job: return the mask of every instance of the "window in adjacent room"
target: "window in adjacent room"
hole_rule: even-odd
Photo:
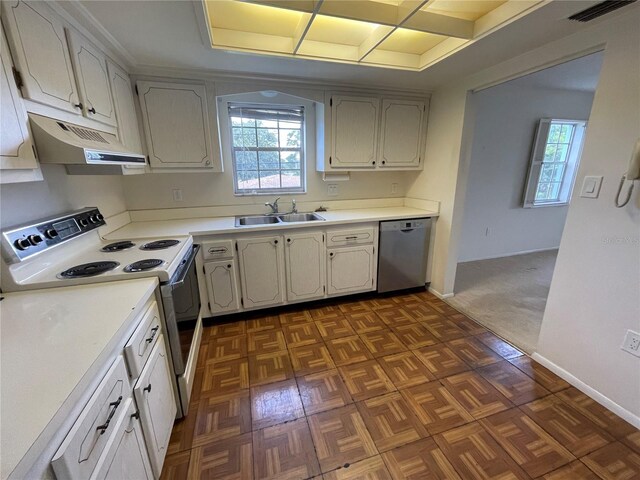
[[[227,102],[234,178],[234,190],[236,194],[277,193],[293,193],[305,191],[305,107],[301,105],[281,105],[238,103]]]
[[[581,153],[586,125],[586,121],[551,119],[541,119],[538,125],[526,184],[523,204],[524,208],[565,205],[569,203]]]

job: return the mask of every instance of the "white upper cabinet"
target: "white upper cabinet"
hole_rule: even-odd
[[[1,63],[0,80],[0,169],[34,169],[38,167],[30,137],[27,114],[13,77],[11,60],[5,39],[4,34],[0,31],[0,59]]]
[[[330,101],[331,115],[331,149],[330,164],[332,168],[358,169],[363,168],[375,168],[377,155],[378,121],[380,105],[380,99],[373,97],[364,97],[333,95]]]
[[[151,168],[201,168],[212,169],[214,165],[206,90],[203,84],[185,84],[158,82],[138,81],[137,84]]]
[[[142,148],[141,144],[135,107],[135,101],[129,75],[117,65],[111,61],[107,59],[107,67],[111,92],[117,121],[119,139],[127,148],[136,153],[142,153]]]
[[[24,98],[70,112],[81,114],[80,103],[67,42],[61,20],[44,2],[2,1],[2,19],[5,26],[15,65],[23,84],[21,88]]]
[[[288,234],[284,236],[285,242],[285,253],[287,296],[289,302],[322,298],[325,292],[325,272],[324,265],[325,261],[324,234],[320,232],[316,233],[310,233]]]
[[[270,236],[241,239],[237,241],[239,259],[241,283],[245,308],[252,308],[276,305],[284,302],[284,281],[283,240],[281,236]]]
[[[379,168],[406,167],[415,167],[419,166],[423,154],[424,122],[426,107],[425,102],[416,101],[384,99],[382,103]]]
[[[117,126],[116,115],[111,94],[107,69],[106,56],[83,37],[74,31],[67,29],[67,36],[69,41],[72,61],[75,70],[82,108],[84,116],[110,126]]]

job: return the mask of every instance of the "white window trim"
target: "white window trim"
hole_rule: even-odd
[[[273,91],[263,91],[217,96],[217,105],[219,132],[218,130],[223,162],[230,166],[232,173],[233,190],[235,196],[280,195],[299,195],[307,193],[307,173],[309,169],[309,165],[314,166],[316,162],[316,102],[308,99]],[[269,106],[304,106],[303,144],[304,148],[303,163],[301,170],[301,187],[293,189],[275,189],[248,191],[237,191],[237,184],[235,167],[232,150],[232,135],[229,114],[229,103],[244,103]]]
[[[538,123],[526,180],[523,197],[523,208],[536,208],[565,206],[570,203],[585,138],[587,121],[571,119],[543,118]],[[574,124],[575,130],[570,145],[570,149],[567,155],[566,169],[563,178],[560,194],[561,201],[535,203],[535,197],[542,165],[551,122]]]

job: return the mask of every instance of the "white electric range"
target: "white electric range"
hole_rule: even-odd
[[[74,212],[10,228],[2,232],[2,254],[0,286],[3,292],[8,292],[107,282],[136,278],[156,276],[159,280],[167,338],[170,348],[183,415],[187,412],[202,330],[201,308],[195,260],[199,245],[193,245],[192,236],[182,236],[112,241],[103,241],[98,232],[98,228],[107,224],[97,208],[86,208]]]

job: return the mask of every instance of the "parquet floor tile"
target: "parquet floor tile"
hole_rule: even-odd
[[[465,337],[447,342],[447,346],[453,350],[464,361],[473,368],[477,368],[495,363],[501,361],[503,357],[501,357],[479,341],[472,337]]]
[[[439,342],[424,326],[418,323],[413,323],[409,324],[392,326],[391,329],[403,344],[410,349],[417,349],[434,345]]]
[[[553,396],[548,396],[541,399],[521,406],[521,410],[547,431],[561,444],[577,457],[581,457],[614,441],[613,438],[570,405]]]
[[[262,480],[293,480],[310,478],[320,474],[320,468],[315,452],[306,418],[302,418],[295,421],[270,427],[253,432],[254,460],[254,478]]]
[[[195,479],[238,480],[253,480],[253,448],[252,433],[242,435],[222,440],[192,449],[188,476],[182,478]]]
[[[440,314],[447,316],[452,315],[460,313],[454,308],[442,300],[437,298],[428,300],[427,301],[430,307]]]
[[[304,376],[297,379],[299,391],[305,412],[307,416],[344,406],[354,402],[338,371],[334,369]]]
[[[426,366],[433,376],[437,378],[442,378],[466,371],[470,370],[469,366],[448,347],[444,344],[438,344],[436,345],[416,350],[414,352],[418,359]]]
[[[404,344],[400,341],[396,335],[389,330],[382,330],[382,331],[367,333],[360,335],[360,338],[375,358],[401,352],[407,350]]]
[[[313,415],[308,418],[310,428],[317,456],[323,473],[331,471],[343,466],[347,463],[351,464],[379,453],[355,405],[349,405],[337,409]]]
[[[311,315],[314,320],[322,320],[336,318],[340,318],[344,316],[342,311],[338,305],[326,305],[314,307],[309,310]]]
[[[384,330],[387,329],[386,325],[376,313],[372,311],[359,311],[361,312],[347,313],[346,312],[345,317],[357,334],[361,334]]]
[[[351,300],[347,300],[339,304],[339,309],[345,314],[352,314],[370,311],[372,310],[366,301]]]
[[[575,461],[570,464],[553,471],[540,478],[546,480],[599,480],[601,479],[580,461]]]
[[[480,374],[494,386],[498,391],[514,404],[519,405],[527,403],[550,394],[550,392],[507,361],[503,361],[483,367],[476,371]]]
[[[490,332],[486,332],[475,337],[495,352],[499,354],[502,358],[507,359],[518,357],[524,354],[519,350]]]
[[[285,338],[281,329],[269,329],[260,331],[250,332],[247,335],[247,347],[249,355],[250,354],[271,352],[274,351],[282,351],[287,349]]]
[[[526,356],[520,356],[508,360],[515,366],[548,390],[552,392],[558,392],[570,387],[570,384],[537,362]]]
[[[636,480],[640,478],[640,454],[634,452],[626,446],[619,442],[615,442],[604,447],[586,456],[581,459],[590,469],[604,479],[627,480]]]
[[[446,342],[467,336],[466,332],[459,328],[451,321],[444,317],[439,317],[437,320],[421,322],[429,330],[431,334],[441,342]]]
[[[193,445],[193,439],[195,426],[197,417],[198,403],[191,404],[189,413],[186,417],[176,421],[172,430],[169,443],[167,450],[167,455],[171,455],[190,450]]]
[[[287,325],[300,324],[311,322],[313,321],[310,311],[306,310],[300,310],[296,311],[293,311],[282,313],[279,316],[280,323],[283,327]]]
[[[518,465],[497,443],[490,434],[477,423],[473,423],[443,433],[434,437],[435,442],[464,480],[504,480],[508,479],[527,480],[528,476]]]
[[[380,319],[389,327],[393,327],[403,325],[411,325],[418,322],[404,309],[399,305],[396,304],[395,306],[382,309],[378,309],[374,310]]]
[[[250,384],[249,379],[249,372],[248,361],[246,358],[238,359],[220,362],[207,363],[204,369],[201,392],[201,396],[216,395],[237,391],[237,390],[249,388]]]
[[[208,331],[208,340],[209,340],[221,337],[225,337],[242,335],[246,333],[246,322],[233,322],[231,323],[226,323],[216,324],[212,325]]]
[[[471,319],[465,315],[460,313],[455,313],[457,314],[447,316],[447,318],[468,335],[477,335],[481,334],[488,333],[487,329]]]
[[[394,480],[462,480],[454,468],[438,447],[432,438],[426,438],[381,454],[393,479]]]
[[[352,397],[355,401],[359,401],[363,400],[394,391],[395,386],[375,359],[368,361],[339,367],[338,369]]]
[[[615,414],[598,403],[574,387],[572,387],[557,393],[555,395],[572,406],[598,426],[614,437],[618,439],[637,432],[638,430]]]
[[[574,456],[539,425],[519,409],[515,408],[486,418],[480,421],[481,425],[487,430],[502,447],[519,465],[523,470],[533,478],[539,477],[575,460]]]
[[[635,432],[625,436],[620,439],[624,444],[637,453],[640,454],[640,430],[636,430]]]
[[[406,388],[435,380],[435,378],[424,364],[418,359],[414,353],[409,351],[398,353],[376,359],[387,375],[398,389]]]
[[[355,335],[356,333],[344,316],[340,315],[340,316],[316,320],[315,324],[323,340],[327,340]]]
[[[200,401],[197,412],[195,426],[193,433],[193,446],[200,446],[218,440],[239,435],[251,431],[251,404],[249,390],[240,391],[219,396],[205,398]]]
[[[401,394],[396,392],[376,397],[356,404],[358,409],[379,452],[384,452],[429,436],[427,430],[413,413]]]
[[[402,308],[415,320],[422,321],[436,321],[441,319],[441,315],[426,302],[419,299],[416,301],[410,301],[402,304]]]
[[[478,374],[474,372],[466,372],[445,378],[441,381],[444,386],[463,407],[476,419],[480,419],[508,409],[514,407],[511,403]]]
[[[286,380],[294,377],[293,368],[290,361],[288,351],[280,351],[248,356],[249,368],[249,377],[251,386],[260,385]]]
[[[336,367],[327,348],[322,342],[289,349],[291,361],[294,371],[295,376],[301,376],[313,373],[328,370]]]
[[[468,412],[464,408],[444,386],[437,382],[432,382],[401,390],[401,393],[412,409],[418,418],[426,427],[428,431],[431,435],[446,431],[473,421],[473,416]]]
[[[371,309],[375,311],[391,308],[396,308],[399,304],[393,299],[396,298],[392,296],[386,297],[388,296],[381,296],[368,300],[368,304]]]
[[[373,357],[362,341],[358,336],[349,336],[326,341],[326,345],[334,361],[337,366],[352,364],[372,359]]]
[[[313,344],[322,343],[322,338],[317,328],[313,322],[309,323],[288,325],[283,326],[283,331],[287,345],[290,348]]]
[[[274,329],[280,329],[281,327],[280,321],[278,315],[269,315],[269,316],[247,319],[247,333],[255,332]]]
[[[168,453],[165,458],[160,479],[161,480],[183,480],[188,478],[191,455],[191,450],[187,450],[175,453]]]
[[[304,416],[304,411],[295,379],[286,381],[268,384],[251,388],[251,409],[252,429],[255,430],[275,425],[299,418]]]
[[[342,468],[328,473],[323,476],[325,480],[392,480],[391,476],[380,456],[375,456],[349,465],[349,468]]]
[[[423,302],[423,297],[422,297],[420,293],[416,293],[412,292],[413,293],[402,293],[396,294],[392,297],[394,301],[398,304],[402,305],[412,303],[419,303]]]
[[[208,359],[218,361],[237,359],[247,356],[247,335],[236,335],[238,336],[220,337],[214,337],[209,341],[208,352]]]

